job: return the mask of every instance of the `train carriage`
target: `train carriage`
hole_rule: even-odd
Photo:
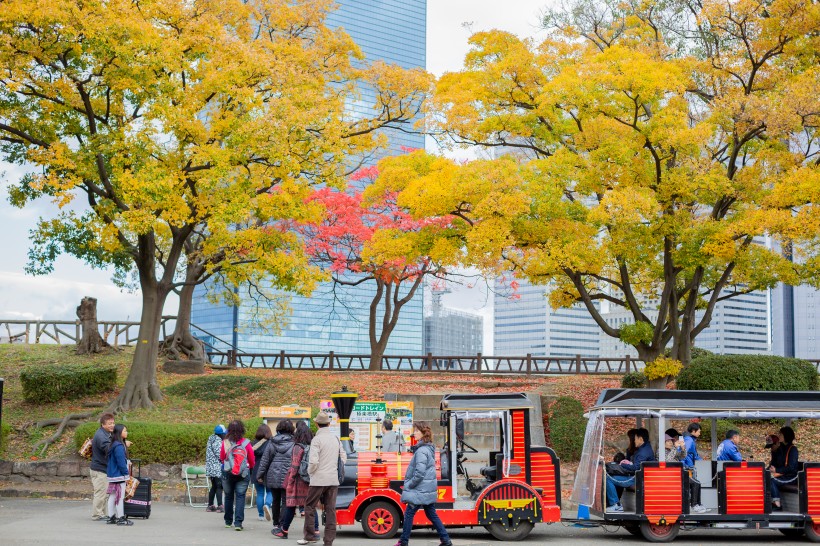
[[[441,405],[441,430],[435,434],[437,440],[444,439],[443,447],[436,450],[436,459],[439,499],[435,508],[447,528],[483,526],[495,537],[504,540],[519,540],[527,536],[536,523],[549,523],[561,521],[559,459],[549,447],[532,445],[529,429],[532,407],[530,400],[523,393],[476,395],[453,394],[444,396]],[[401,527],[401,518],[405,507],[400,499],[404,476],[412,455],[406,453],[351,452],[348,459],[345,482],[340,488],[337,499],[337,521],[339,525],[352,525],[359,521],[370,538],[391,538]],[[491,451],[479,478],[472,480],[465,469],[466,452],[478,453],[465,440],[463,432],[464,423],[471,420],[482,420],[497,424],[498,450]],[[414,522],[415,527],[432,526],[423,513],[419,511]],[[468,489],[459,496],[458,475],[462,475]]]
[[[682,464],[661,461],[643,464],[636,474],[635,487],[624,490],[622,500],[624,512],[607,512],[605,498],[606,460],[603,443],[604,422],[608,418],[634,418],[638,427],[648,419],[656,420],[658,435],[650,440],[653,448],[664,445],[664,433],[670,420],[687,420],[695,418],[711,420],[711,431],[717,431],[717,419],[806,419],[820,418],[820,392],[683,391],[677,390],[611,389],[604,391],[590,411],[583,452],[575,482],[573,500],[589,507],[592,517],[601,523],[618,525],[653,542],[673,541],[681,529],[774,529],[790,537],[806,536],[811,542],[820,542],[820,463],[800,462],[796,484],[781,488],[783,511],[773,511],[769,489],[770,475],[765,463],[746,460],[739,462],[716,461],[717,445],[722,439],[712,437],[711,460],[697,461],[696,470],[701,485],[702,504],[710,510],[705,513],[690,512],[689,491],[689,473]]]

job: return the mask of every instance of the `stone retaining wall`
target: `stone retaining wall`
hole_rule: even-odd
[[[30,461],[20,462],[0,460],[0,480],[15,483],[38,482],[48,482],[58,480],[89,478],[89,462],[84,460],[68,461]],[[181,465],[146,464],[141,466],[142,475],[149,476],[156,482],[177,483],[181,481]]]

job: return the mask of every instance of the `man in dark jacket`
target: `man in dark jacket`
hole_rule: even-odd
[[[618,492],[618,488],[623,488],[630,487],[635,485],[635,472],[640,469],[642,463],[656,460],[654,452],[649,441],[649,434],[648,430],[644,428],[639,428],[635,434],[635,438],[636,450],[631,459],[623,459],[620,464],[629,475],[619,476],[606,475],[606,484],[607,512],[623,512],[623,508],[621,504]]]
[[[107,476],[108,452],[111,441],[111,435],[114,429],[115,423],[114,415],[107,412],[101,415],[99,420],[100,426],[93,436],[92,443],[92,456],[90,466],[90,473],[93,489],[93,503],[92,520],[109,520],[106,512],[108,483]]]

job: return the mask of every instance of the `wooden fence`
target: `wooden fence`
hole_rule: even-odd
[[[524,375],[567,374],[622,374],[643,369],[643,361],[628,357],[593,358],[577,355],[573,357],[509,356],[487,356],[480,354],[465,356],[438,356],[427,353],[427,355],[385,355],[382,359],[379,371],[470,373],[475,374],[511,374]],[[338,354],[332,351],[328,353],[300,354],[282,352],[276,353],[246,353],[229,350],[224,352],[216,351],[207,353],[213,364],[245,368],[250,367],[276,369],[320,370],[359,372],[370,371],[370,354]]]
[[[6,342],[32,344],[48,343],[63,344],[76,344],[81,337],[81,326],[79,320],[72,321],[32,320],[0,320],[0,334]],[[99,321],[98,325],[100,334],[106,342],[115,347],[120,346],[132,345],[138,340],[139,326],[139,321]],[[161,335],[163,339],[172,332],[176,316],[163,316],[161,324]]]

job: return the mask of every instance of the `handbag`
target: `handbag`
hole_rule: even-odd
[[[91,438],[87,438],[82,445],[78,452],[80,456],[86,459],[92,459],[92,445],[93,443]]]
[[[127,499],[131,499],[134,495],[140,483],[138,479],[133,477],[134,476],[129,476],[127,480],[126,479],[124,498]]]
[[[630,476],[634,474],[620,464],[613,462],[607,462],[605,467],[607,475],[614,476]]]

